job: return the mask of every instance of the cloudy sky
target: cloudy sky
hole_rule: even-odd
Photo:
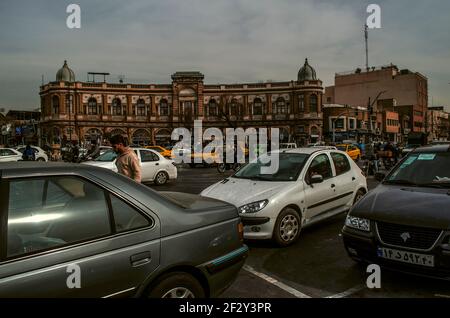
[[[203,73],[207,84],[223,83],[295,80],[299,69],[307,57],[326,87],[333,84],[335,73],[354,69],[365,65],[363,26],[368,16],[366,9],[371,2],[381,6],[381,29],[369,30],[369,61],[371,65],[382,65],[391,63],[420,72],[429,78],[430,104],[450,106],[450,2],[446,0],[419,1],[399,0],[346,1],[342,0],[77,0],[66,1],[61,0],[0,0],[0,108],[13,109],[31,109],[39,107],[39,88],[44,74],[44,82],[54,81],[56,73],[66,59],[76,74],[77,80],[86,81],[88,71],[110,72],[109,82],[117,82],[119,74],[125,75],[125,81],[132,83],[171,83],[170,75],[177,71],[195,70]],[[68,30],[66,8],[71,2],[81,6],[81,29]]]

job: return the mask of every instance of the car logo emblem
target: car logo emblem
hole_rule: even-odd
[[[403,240],[406,244],[406,242],[407,240],[411,238],[410,233],[406,232],[404,234],[403,232],[400,236]]]

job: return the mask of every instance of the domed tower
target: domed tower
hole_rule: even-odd
[[[63,67],[60,69],[58,71],[56,75],[56,81],[73,82],[75,82],[75,75],[73,71],[68,67],[67,62],[65,59]]]
[[[316,73],[316,72],[313,67],[312,67],[308,64],[308,60],[306,57],[303,67],[301,68],[300,69],[298,73],[298,80],[299,82],[306,81],[313,81],[317,80]]]

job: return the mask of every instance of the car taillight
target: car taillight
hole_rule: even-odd
[[[238,230],[238,233],[239,239],[242,243],[244,240],[244,227],[242,222],[239,222],[237,226]]]

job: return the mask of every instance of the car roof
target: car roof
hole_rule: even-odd
[[[443,144],[439,145],[429,145],[417,148],[412,151],[412,153],[417,153],[436,152],[450,152],[450,145],[446,144]]]
[[[283,153],[293,153],[308,154],[308,155],[321,151],[331,150],[337,152],[335,151],[340,152],[339,150],[328,148],[330,147],[325,146],[319,147],[309,147],[290,149],[282,149],[278,150],[278,152]]]

